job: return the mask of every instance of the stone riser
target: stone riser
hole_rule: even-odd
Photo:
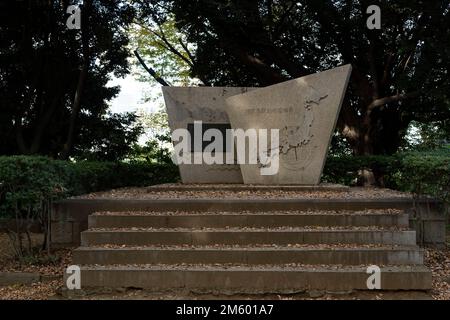
[[[182,263],[191,264],[221,264],[228,263],[254,265],[295,263],[300,264],[323,264],[368,265],[374,264],[379,265],[423,264],[423,251],[416,248],[393,248],[385,249],[364,248],[332,249],[312,249],[294,248],[282,249],[278,248],[272,249],[260,249],[256,248],[244,249],[163,249],[103,248],[81,248],[73,251],[73,259],[75,264],[97,265],[126,264],[178,264]]]
[[[330,270],[317,268],[313,269],[303,269],[292,270],[274,269],[254,270],[243,268],[239,270],[209,270],[193,269],[177,270],[160,268],[144,269],[123,266],[123,268],[113,268],[83,267],[81,273],[81,284],[83,289],[94,287],[112,288],[127,287],[150,289],[154,292],[161,290],[184,290],[200,292],[239,293],[286,293],[299,292],[305,290],[326,290],[330,291],[353,290],[367,290],[367,283],[368,275],[365,269],[348,270],[344,269]],[[382,269],[381,276],[381,290],[427,290],[431,288],[431,274],[426,268],[419,266],[415,267],[393,268]]]
[[[237,184],[189,184],[176,185],[172,184],[162,184],[148,187],[147,192],[162,192],[179,191],[183,192],[190,191],[211,191],[209,190],[238,192],[247,191],[259,192],[263,191],[267,192],[276,191],[301,191],[305,192],[322,191],[345,192],[350,191],[350,187],[345,185],[323,183],[318,185],[259,185]]]
[[[135,245],[142,246],[155,244],[170,245],[180,245],[184,244],[195,245],[233,244],[238,245],[263,244],[277,244],[281,245],[294,244],[376,244],[403,245],[416,245],[416,239],[415,231],[300,231],[218,231],[214,230],[208,231],[127,231],[120,230],[104,231],[92,231],[88,230],[81,234],[81,242],[83,246],[110,244],[121,245]]]
[[[265,212],[272,211],[301,210],[355,210],[378,209],[409,209],[412,205],[412,199],[393,198],[391,199],[155,199],[149,200],[143,199],[139,200],[133,199],[67,199],[56,204],[55,208],[52,212],[52,220],[58,220],[60,216],[69,213],[72,215],[87,216],[94,212],[109,211],[117,212],[122,211],[176,211],[180,210],[187,211],[233,211],[237,212],[248,211],[256,211]]]
[[[407,228],[409,223],[407,214],[364,214],[358,215],[352,214],[348,215],[342,214],[236,214],[210,214],[166,215],[155,215],[148,214],[144,215],[93,215],[89,217],[89,228],[127,228],[136,227],[147,228],[151,227],[156,228],[185,228],[208,227],[214,228],[235,227],[275,227],[288,226],[292,227],[315,226],[394,226]]]

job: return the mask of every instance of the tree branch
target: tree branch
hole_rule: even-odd
[[[228,48],[228,50],[232,51],[236,57],[240,59],[242,63],[252,68],[260,76],[257,78],[261,79],[264,84],[272,84],[277,83],[288,80],[288,79],[274,69],[270,66],[265,63],[260,59],[250,54],[241,48],[237,47]]]
[[[170,86],[163,78],[159,77],[155,71],[150,67],[148,67],[139,54],[137,50],[134,50],[134,53],[140,63],[149,74],[159,83],[163,86]]]
[[[148,28],[145,28],[151,32],[162,41],[165,45],[164,47],[171,52],[177,56],[185,62],[191,67],[193,66],[193,62],[188,59],[182,54],[169,42],[162,29],[160,25],[158,25],[159,30],[160,34]]]
[[[195,60],[194,57],[187,46],[182,40],[181,38],[178,38],[178,41],[188,55],[192,62],[192,64]]]
[[[367,109],[369,113],[374,109],[388,103],[401,101],[407,99],[415,97],[419,95],[419,90],[414,92],[402,94],[398,94],[377,99],[373,100],[371,104],[369,105]]]

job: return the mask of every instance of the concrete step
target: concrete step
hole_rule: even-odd
[[[75,216],[79,219],[87,216],[95,212],[108,211],[177,211],[181,210],[188,211],[233,211],[237,212],[244,211],[261,211],[306,210],[361,210],[372,209],[376,210],[389,209],[410,210],[413,204],[412,198],[370,199],[359,198],[351,199],[314,199],[310,198],[288,199],[124,199],[105,198],[103,199],[78,199],[74,198],[57,202],[51,218],[56,221],[69,212],[71,216]],[[433,201],[429,205],[436,205]]]
[[[272,266],[226,266],[186,265],[182,266],[146,265],[141,266],[120,265],[116,266],[83,266],[81,270],[81,285],[84,290],[92,287],[113,288],[128,287],[150,289],[154,292],[168,290],[186,290],[191,292],[234,293],[292,293],[307,290],[345,291],[350,290],[367,290],[367,280],[369,276],[367,272],[367,267],[343,267],[278,265]],[[381,268],[381,290],[427,290],[431,288],[431,272],[423,266],[386,266]]]
[[[365,247],[348,247],[322,248],[313,246],[296,248],[287,246],[263,247],[242,246],[190,247],[172,246],[168,247],[131,247],[119,248],[97,247],[81,247],[73,251],[73,258],[74,264],[81,265],[141,264],[225,264],[229,263],[253,265],[298,263],[305,264],[331,264],[354,265],[386,265],[423,264],[423,251],[416,246],[406,247],[387,246]]]
[[[185,228],[208,227],[216,228],[231,227],[274,227],[289,226],[293,227],[312,226],[387,226],[408,227],[409,223],[408,218],[408,214],[400,213],[366,212],[368,213],[360,212],[351,214],[322,211],[316,213],[312,212],[300,212],[258,213],[210,213],[206,214],[194,213],[183,214],[179,213],[160,213],[156,214],[151,212],[113,213],[97,213],[89,216],[89,228],[122,228],[141,227],[146,228],[150,227],[157,228]]]
[[[276,244],[280,245],[295,244],[377,244],[400,245],[416,245],[416,231],[401,230],[314,230],[287,228],[282,229],[253,229],[249,230],[217,229],[198,230],[154,229],[135,230],[127,229],[108,229],[88,230],[81,233],[81,242],[82,246],[102,245],[107,244],[144,246],[157,244],[168,245],[203,245],[226,244],[242,245],[257,244]]]
[[[216,191],[241,192],[245,191],[260,192],[262,191],[267,192],[294,191],[309,192],[324,192],[328,191],[337,192],[350,192],[350,187],[338,184],[324,183],[317,185],[258,185],[236,184],[175,184],[169,183],[167,184],[161,184],[148,187],[146,191],[149,193],[156,192],[181,192],[208,191]]]

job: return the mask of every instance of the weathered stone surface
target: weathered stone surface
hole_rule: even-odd
[[[423,226],[415,220],[422,220],[426,222],[431,219],[435,222],[439,222],[439,229],[445,229],[445,215],[441,211],[441,220],[423,214],[424,210],[414,213],[412,200],[405,198],[379,199],[349,199],[344,197],[340,199],[254,199],[250,197],[246,199],[161,199],[157,200],[121,199],[68,199],[54,203],[52,208],[54,220],[51,221],[51,244],[53,248],[80,245],[80,233],[73,233],[73,221],[80,222],[79,232],[87,229],[88,216],[94,212],[109,211],[169,211],[186,210],[203,212],[232,211],[236,212],[249,211],[255,212],[306,210],[354,210],[377,209],[397,209],[406,210],[410,217],[410,227],[420,233],[418,239],[419,243],[424,237],[430,241],[426,245],[436,247],[445,247],[445,238],[441,238],[441,232],[434,233],[428,228],[422,230]],[[415,205],[426,206],[438,214],[439,202],[426,200],[418,200]],[[357,223],[352,217],[351,223]],[[378,222],[384,217],[379,217]],[[373,220],[369,222],[377,224]],[[432,233],[423,234],[428,231]]]
[[[196,213],[163,215],[159,213],[145,212],[136,213],[132,215],[118,212],[114,214],[94,214],[89,217],[89,226],[97,228],[130,228],[134,227],[145,228],[195,228],[199,226],[211,228],[241,227],[241,226],[265,228],[287,226],[291,227],[324,226],[375,226],[386,227],[395,226],[404,228],[408,228],[408,214],[383,214],[379,213],[347,214],[342,212],[334,213],[331,211],[322,211],[315,214],[314,213],[304,214],[300,211],[294,211],[291,213],[288,211],[272,213],[267,211],[262,213],[247,213],[243,212],[235,213],[222,213],[218,214],[213,212],[206,213]]]
[[[182,246],[168,247],[162,248],[157,246],[147,247],[137,248],[127,247],[123,248],[83,247],[73,250],[73,262],[78,265],[93,265],[162,264],[218,264],[267,265],[298,263],[309,265],[331,264],[350,265],[418,265],[423,264],[423,251],[414,246],[398,247],[385,246],[381,247],[367,248],[354,246],[349,248],[336,247],[332,250],[311,247],[307,248],[296,248],[291,246],[263,247],[242,246],[207,248],[202,247],[188,248]]]
[[[156,245],[180,245],[187,244],[200,246],[220,244],[227,245],[244,245],[267,244],[287,245],[292,243],[309,244],[375,244],[398,245],[415,245],[416,241],[416,236],[414,231],[397,231],[365,230],[361,231],[355,230],[311,230],[293,231],[286,229],[279,229],[264,231],[229,230],[225,229],[195,230],[177,231],[173,229],[135,230],[131,229],[127,229],[119,231],[112,229],[104,230],[88,230],[81,233],[81,246],[105,245],[110,244],[135,246]]]
[[[384,208],[401,207],[410,208],[412,199],[402,199],[383,201],[379,199],[345,199],[210,199],[122,200],[85,200],[98,206],[110,206],[115,213],[98,210],[89,219],[89,229],[82,233],[82,247],[74,250],[73,263],[81,267],[81,286],[85,293],[106,289],[135,288],[149,289],[152,293],[169,290],[226,294],[257,293],[263,294],[308,292],[312,296],[317,296],[325,292],[348,292],[354,290],[367,290],[367,266],[375,264],[381,266],[381,290],[427,290],[431,288],[431,272],[423,264],[424,251],[415,245],[415,231],[407,230],[408,216],[397,211],[386,210],[355,212],[339,212],[343,205],[354,209],[362,206]],[[298,207],[316,209],[323,205],[332,206],[334,212],[300,212]],[[65,202],[74,202],[82,210],[81,199],[72,199]],[[163,212],[170,204],[172,211]],[[134,212],[123,212],[125,207]],[[359,224],[371,228],[358,228]],[[243,212],[246,208],[253,212]]]
[[[205,269],[204,266],[190,267],[183,266],[178,268],[118,266],[114,268],[96,266],[82,267],[81,282],[82,288],[97,287],[104,287],[115,288],[120,287],[149,288],[154,291],[172,289],[185,289],[205,292],[238,293],[292,293],[306,290],[328,290],[332,291],[351,290],[367,290],[367,278],[366,267],[354,268],[345,267],[336,269],[329,269],[320,267],[308,268],[296,268],[288,269],[271,267],[256,269],[245,266],[232,268],[213,268]],[[423,266],[397,266],[381,268],[381,286],[383,290],[427,290],[431,288],[431,272]]]
[[[280,129],[280,160],[278,173],[274,175],[261,175],[260,170],[262,164],[240,164],[241,170],[245,184],[292,184],[315,185],[319,183],[327,152],[347,86],[351,71],[351,65],[346,65],[341,67],[295,79],[230,97],[226,99],[226,108],[233,129]]]
[[[182,128],[186,129],[196,121],[201,121],[205,124],[213,124],[223,128],[229,126],[229,121],[228,116],[225,110],[225,99],[231,96],[249,91],[255,88],[225,87],[164,87],[162,88],[169,120],[169,125],[172,132],[176,129]],[[212,165],[202,164],[179,164],[181,178],[183,183],[242,183],[242,176],[238,165],[223,164],[223,165],[216,164]]]

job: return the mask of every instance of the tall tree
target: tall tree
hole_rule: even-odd
[[[374,1],[358,0],[329,0],[325,1],[309,0],[290,1],[272,0],[155,0],[150,2],[144,1],[132,1],[140,8],[141,22],[151,27],[162,25],[169,17],[175,17],[177,27],[196,48],[191,57],[191,75],[213,85],[264,86],[349,63],[353,66],[351,81],[338,123],[339,134],[347,140],[355,154],[390,154],[398,150],[410,121],[431,122],[450,118],[450,82],[448,74],[450,67],[450,2],[446,0],[431,0],[426,2],[418,0],[390,0],[376,1],[381,9],[381,30],[370,30],[366,23],[369,16],[365,11]]]
[[[115,0],[85,0],[81,7],[81,30],[68,29],[66,22],[70,15],[66,12],[69,4],[79,4],[83,1],[61,1],[57,0],[41,1],[26,0],[22,1],[0,1],[0,135],[0,154],[44,154],[62,158],[66,158],[73,154],[73,150],[90,149],[92,144],[82,145],[86,141],[80,134],[96,136],[99,122],[105,121],[104,127],[111,127],[114,118],[107,116],[108,101],[118,93],[118,88],[106,86],[112,74],[120,77],[128,72],[127,58],[129,55],[126,28],[133,19],[134,11],[125,1]]]

